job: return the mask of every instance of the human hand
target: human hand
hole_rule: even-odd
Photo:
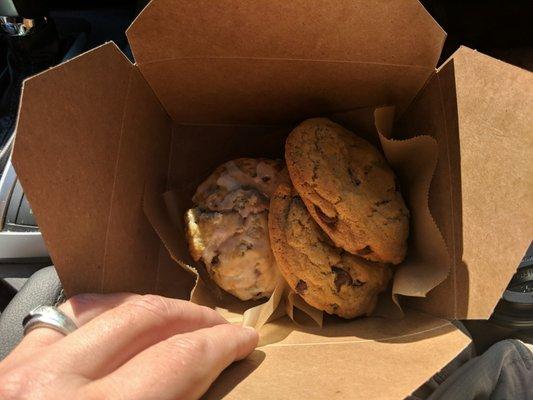
[[[185,301],[150,295],[120,293],[105,295],[88,294],[75,296],[58,307],[77,324],[78,329],[67,336],[48,328],[38,328],[29,332],[17,347],[0,365],[0,398],[5,400],[16,399],[153,399],[196,399],[202,395],[221,372],[234,361],[244,358],[257,346],[258,335],[255,330],[230,324],[214,310]]]

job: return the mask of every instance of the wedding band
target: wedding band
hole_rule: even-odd
[[[37,328],[49,328],[57,331],[65,335],[71,333],[77,329],[76,325],[69,317],[56,307],[50,306],[38,306],[27,314],[22,321],[24,335]]]

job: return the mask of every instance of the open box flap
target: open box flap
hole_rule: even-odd
[[[422,132],[434,136],[439,144],[439,162],[430,193],[430,207],[450,250],[452,268],[449,278],[430,293],[427,299],[409,299],[411,304],[432,314],[450,318],[484,319],[489,317],[516,269],[533,236],[533,166],[527,153],[532,146],[533,106],[533,74],[462,46],[438,71],[428,82],[398,125],[398,131],[408,134]]]
[[[311,115],[319,107],[324,114],[370,105],[393,103],[402,111],[434,70],[445,38],[445,33],[417,1],[382,0],[378,1],[348,0],[329,2],[316,0],[304,1],[265,0],[245,2],[234,0],[215,2],[176,0],[153,0],[128,29],[127,35],[139,68],[175,122],[199,123],[292,123]]]
[[[157,269],[153,268],[159,258],[160,242],[145,218],[141,205],[145,182],[158,182],[162,192],[165,184],[171,133],[171,122],[151,90],[137,70],[111,42],[27,80],[24,85],[13,157],[15,168],[38,220],[44,239],[68,295],[80,292],[120,291],[156,292]]]
[[[470,343],[470,339],[448,321],[408,310],[403,320],[394,320],[379,318],[365,318],[333,324],[325,324],[323,328],[301,328],[287,318],[275,321],[262,327],[260,345],[248,358],[231,366],[221,374],[203,398],[208,399],[293,399],[297,400],[341,398],[352,399],[404,399],[452,360]]]
[[[261,0],[245,2],[237,0],[209,1],[168,0],[154,0],[140,13],[127,32],[128,39],[138,65],[178,58],[246,58],[332,60],[420,66],[434,68],[440,55],[445,33],[418,1],[375,0],[370,2],[363,0],[339,0],[332,2],[317,0]]]

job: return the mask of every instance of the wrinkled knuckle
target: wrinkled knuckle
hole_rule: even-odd
[[[129,302],[127,302],[124,306],[129,312],[135,315],[143,315],[141,316],[151,315],[156,317],[161,318],[169,314],[170,307],[167,300],[165,298],[155,295],[149,295],[140,296],[135,298]]]
[[[170,352],[177,358],[188,361],[195,360],[199,360],[205,357],[208,353],[208,342],[205,338],[201,337],[197,337],[191,338],[185,337],[171,342],[170,348]]]
[[[195,357],[201,358],[207,354],[209,346],[208,345],[208,340],[202,337],[197,337],[193,338],[187,338],[183,340],[183,346],[184,350]]]

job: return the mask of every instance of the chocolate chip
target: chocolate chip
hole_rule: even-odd
[[[253,244],[252,243],[244,242],[244,241],[240,243],[238,248],[240,252],[241,257],[242,256],[249,250],[253,248]]]
[[[348,172],[352,181],[355,185],[355,186],[359,186],[361,183],[361,181],[352,170],[351,168],[348,168]]]
[[[362,255],[367,255],[372,253],[373,251],[370,246],[365,246],[365,247],[357,251],[357,254]]]
[[[337,292],[339,292],[341,287],[344,285],[349,286],[353,284],[353,279],[349,273],[343,269],[337,266],[332,266],[331,269],[332,271],[335,275],[334,282]]]
[[[300,196],[296,195],[293,195],[290,201],[296,205],[300,206],[304,206],[304,204]]]
[[[352,285],[355,286],[362,286],[367,282],[360,281],[359,279],[355,279]]]
[[[313,167],[312,176],[311,180],[313,181],[317,180],[318,176],[318,164],[315,162],[313,162]]]
[[[387,192],[400,192],[400,185],[398,180],[395,176],[394,181],[394,186],[388,189],[387,188]]]
[[[331,303],[333,304],[330,304],[330,306],[335,312],[339,307],[339,305],[335,303]]]
[[[261,273],[259,269],[257,268],[254,269],[254,274],[256,278],[259,278],[261,275]]]
[[[391,200],[383,200],[375,202],[375,205],[378,206],[384,205],[390,203]]]
[[[268,176],[264,176],[260,179],[264,182],[265,182],[265,183],[270,181],[272,179]]]
[[[302,293],[308,289],[307,284],[305,281],[301,280],[299,280],[295,288],[298,294],[304,294]]]
[[[323,221],[327,226],[332,227],[337,223],[338,218],[337,216],[331,217],[325,214],[319,207],[315,205],[314,207],[317,214],[321,221]]]
[[[220,260],[219,259],[219,255],[215,255],[212,259],[211,262],[211,266],[213,266],[213,267],[219,264]]]
[[[249,250],[253,248],[253,244],[248,242],[241,242],[240,244],[240,248],[244,250]]]

